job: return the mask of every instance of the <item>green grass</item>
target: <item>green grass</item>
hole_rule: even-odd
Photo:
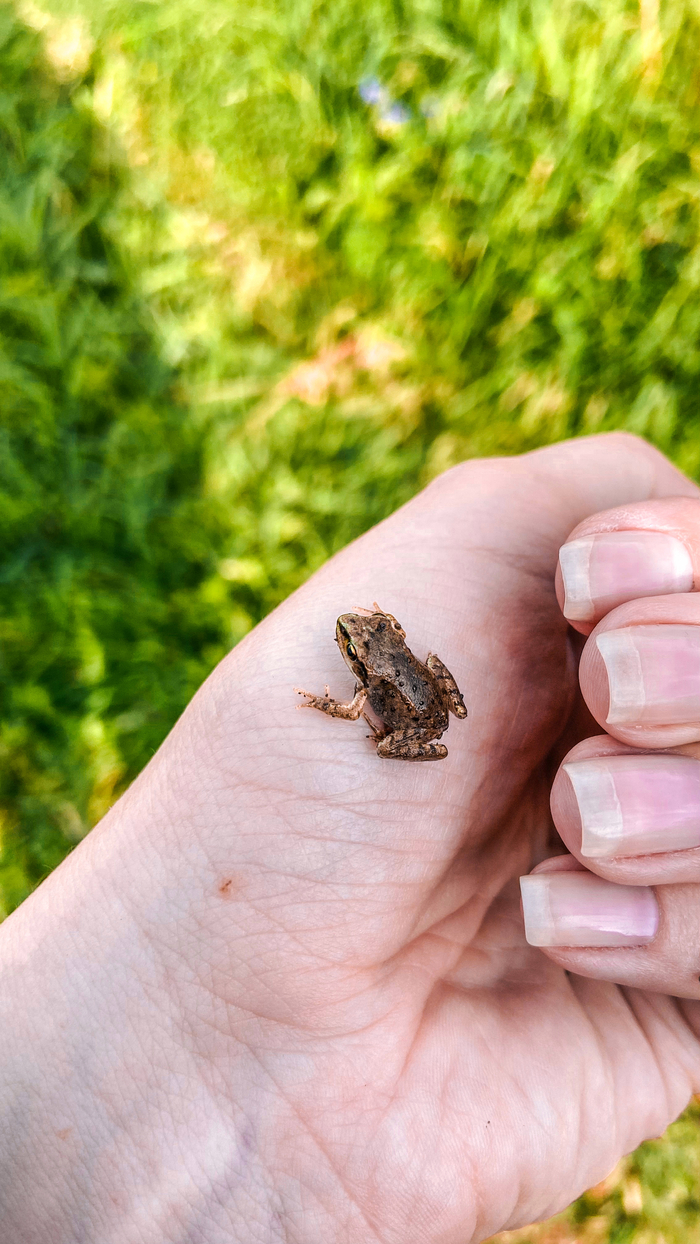
[[[438,471],[468,455],[517,452],[570,435],[623,426],[647,436],[691,474],[700,475],[700,125],[699,14],[690,3],[556,0],[161,0],[157,2],[29,0],[17,11],[0,6],[0,575],[0,904],[9,912],[91,826],[145,763],[205,675],[227,649],[331,553],[403,502]],[[693,1238],[700,1162],[697,1109],[549,1227],[518,1239],[657,1244]]]

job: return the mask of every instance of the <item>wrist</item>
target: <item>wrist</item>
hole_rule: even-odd
[[[76,1238],[108,1244],[130,1240],[197,1239],[196,1222],[212,1220],[217,1176],[244,1164],[239,1189],[231,1187],[222,1239],[231,1240],[231,1225],[241,1196],[258,1221],[264,1219],[267,1178],[254,1145],[257,1106],[248,1091],[256,1060],[234,1037],[227,1041],[227,1068],[219,1083],[215,1055],[209,1063],[200,1034],[193,1034],[181,983],[175,979],[157,938],[149,937],[134,911],[142,905],[125,899],[118,867],[108,893],[104,886],[105,843],[87,841],[0,929],[0,1217],[7,1240],[74,1244]],[[207,1228],[207,1241],[219,1238]]]
[[[201,930],[197,947],[181,932],[190,919],[156,917],[148,846],[144,846],[140,879],[127,878],[120,861],[133,858],[123,842],[132,832],[122,809],[114,809],[109,826],[100,827],[0,928],[0,1222],[12,1244],[74,1244],[77,1238],[96,1244],[188,1243],[206,1239],[207,1244],[308,1242],[310,1228],[318,1238],[364,1243],[367,1228],[339,1230],[341,1187],[285,1097],[280,1044],[265,1037],[265,1024],[228,998],[218,998],[192,981],[210,949]],[[297,1049],[292,1062],[310,1060]]]
[[[306,1012],[304,998],[288,988],[299,967],[298,940],[283,937],[275,912],[255,901],[259,885],[274,875],[263,853],[281,830],[273,822],[262,840],[255,805],[260,786],[248,787],[238,757],[213,791],[205,766],[217,720],[210,696],[222,693],[221,675],[196,701],[153,761],[96,830],[0,929],[0,1200],[0,1216],[14,1244],[74,1244],[76,1238],[107,1244],[256,1241],[308,1243],[309,1237],[359,1244],[374,1238],[314,1135],[313,1114],[323,1109],[313,1087],[323,1059],[303,1024],[295,1030],[292,1015]],[[274,785],[264,797],[274,803]]]

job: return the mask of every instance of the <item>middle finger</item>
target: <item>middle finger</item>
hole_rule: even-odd
[[[628,602],[611,611],[597,626],[587,641],[582,654],[579,673],[582,694],[593,716],[609,735],[635,748],[667,748],[700,741],[700,593],[653,597]]]
[[[585,740],[569,752],[555,777],[551,797],[552,816],[558,832],[570,853],[588,870],[617,884],[654,885],[700,882],[700,745],[691,745],[672,751],[656,752],[636,750],[603,734]]]

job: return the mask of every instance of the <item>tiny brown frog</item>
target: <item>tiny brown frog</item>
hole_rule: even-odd
[[[381,610],[375,601],[374,611],[361,609],[339,616],[336,627],[336,641],[347,664],[357,680],[353,699],[348,704],[330,698],[329,687],[321,697],[295,688],[307,701],[298,708],[315,708],[335,717],[356,721],[361,715],[373,731],[379,757],[415,761],[440,760],[448,755],[447,747],[437,742],[449,725],[449,712],[461,719],[468,717],[463,698],[451,673],[436,655],[430,654],[425,663],[418,660],[406,645],[405,632],[395,617]],[[384,725],[378,730],[363,710],[367,701]]]

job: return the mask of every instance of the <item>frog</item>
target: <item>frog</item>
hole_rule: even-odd
[[[379,758],[409,761],[437,761],[447,757],[449,749],[438,741],[449,726],[449,713],[461,720],[467,717],[467,709],[455,679],[437,655],[430,653],[425,662],[420,661],[407,646],[405,630],[393,615],[380,608],[375,600],[372,610],[356,607],[354,612],[342,614],[337,618],[335,640],[346,663],[356,679],[353,699],[345,703],[331,697],[328,684],[322,696],[295,688],[296,693],[305,697],[305,702],[296,707],[317,709],[332,717],[355,721],[362,717],[370,727]],[[364,711],[367,703],[383,724],[378,728]]]

